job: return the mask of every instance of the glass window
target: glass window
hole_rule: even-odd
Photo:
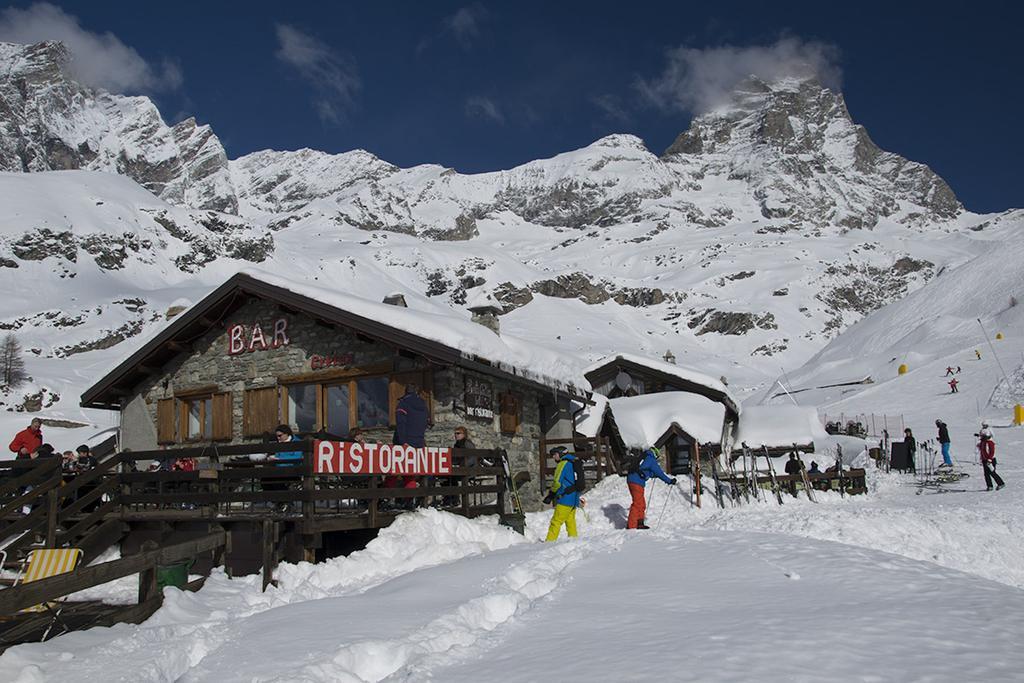
[[[358,426],[365,427],[387,426],[389,422],[389,382],[387,377],[379,377],[375,378],[361,379],[356,381],[357,411]]]
[[[212,398],[195,398],[187,401],[187,425],[186,438],[191,439],[209,437],[212,435],[212,421],[213,417],[212,404]]]
[[[349,411],[350,405],[350,389],[348,383],[342,385],[328,386],[326,390],[327,407],[326,424],[326,430],[332,434],[340,436],[346,436],[350,429]]]
[[[288,416],[291,423],[300,432],[311,432],[317,430],[317,385],[311,384],[301,384],[287,386],[288,402]]]

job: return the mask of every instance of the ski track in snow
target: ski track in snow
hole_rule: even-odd
[[[327,663],[308,665],[293,674],[267,679],[283,683],[287,681],[313,681],[376,682],[391,676],[408,680],[424,680],[435,667],[454,662],[470,653],[476,654],[500,641],[504,629],[543,599],[549,597],[569,580],[568,569],[593,554],[618,549],[624,539],[622,535],[603,534],[588,540],[553,544],[537,551],[529,560],[515,564],[494,581],[489,593],[471,600],[423,625],[404,637],[387,640],[368,640],[344,644]]]

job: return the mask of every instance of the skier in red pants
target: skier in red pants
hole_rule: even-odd
[[[670,485],[676,485],[676,479],[668,476],[662,469],[658,462],[658,451],[657,447],[652,447],[644,452],[635,469],[629,472],[627,478],[627,484],[631,495],[632,501],[628,517],[627,528],[632,529],[648,529],[649,527],[645,524],[646,510],[645,489],[646,481],[655,476]]]

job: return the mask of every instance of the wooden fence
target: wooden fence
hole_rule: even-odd
[[[79,628],[123,622],[140,623],[154,613],[162,604],[163,594],[158,588],[157,571],[160,566],[172,565],[208,552],[214,553],[214,564],[218,564],[228,542],[228,535],[222,530],[190,541],[162,547],[148,546],[143,552],[124,558],[91,566],[85,566],[71,572],[20,585],[0,591],[0,619],[7,623],[0,636],[0,652],[12,645],[26,640],[34,634],[45,631],[52,617],[49,613],[18,614],[21,609],[57,600],[76,592],[104,584],[119,578],[139,574],[138,601],[136,605],[113,608],[94,603],[87,605],[87,610],[73,604],[68,616]],[[186,585],[187,590],[198,590],[204,578]]]

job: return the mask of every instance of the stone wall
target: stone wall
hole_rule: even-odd
[[[122,439],[125,446],[137,450],[157,449],[156,420],[157,401],[197,387],[216,385],[218,391],[231,391],[233,404],[233,443],[244,443],[242,418],[244,390],[278,385],[278,377],[312,372],[311,359],[314,354],[322,356],[353,354],[351,365],[357,367],[372,365],[389,366],[394,372],[428,367],[427,360],[399,355],[394,348],[382,343],[361,340],[352,331],[321,325],[302,315],[286,313],[270,302],[254,301],[239,308],[227,321],[225,326],[212,329],[192,344],[192,350],[181,353],[164,366],[164,374],[150,378],[135,388],[134,395],[126,397],[122,414]],[[531,473],[531,481],[519,492],[525,508],[539,509],[541,496],[537,482],[538,445],[541,434],[541,402],[553,403],[551,394],[529,386],[455,367],[442,368],[433,365],[432,404],[434,422],[425,435],[429,446],[452,446],[454,427],[461,425],[467,426],[471,439],[478,448],[504,448],[508,452],[512,473],[525,470]],[[228,350],[230,326],[237,322],[245,325],[247,332],[255,322],[260,321],[268,341],[272,339],[274,320],[287,318],[289,345],[230,356]],[[490,383],[495,414],[493,418],[479,418],[466,415],[463,389],[467,373]],[[501,434],[497,395],[510,390],[520,397],[521,415],[517,434]],[[365,430],[370,441],[391,442],[392,427]]]

